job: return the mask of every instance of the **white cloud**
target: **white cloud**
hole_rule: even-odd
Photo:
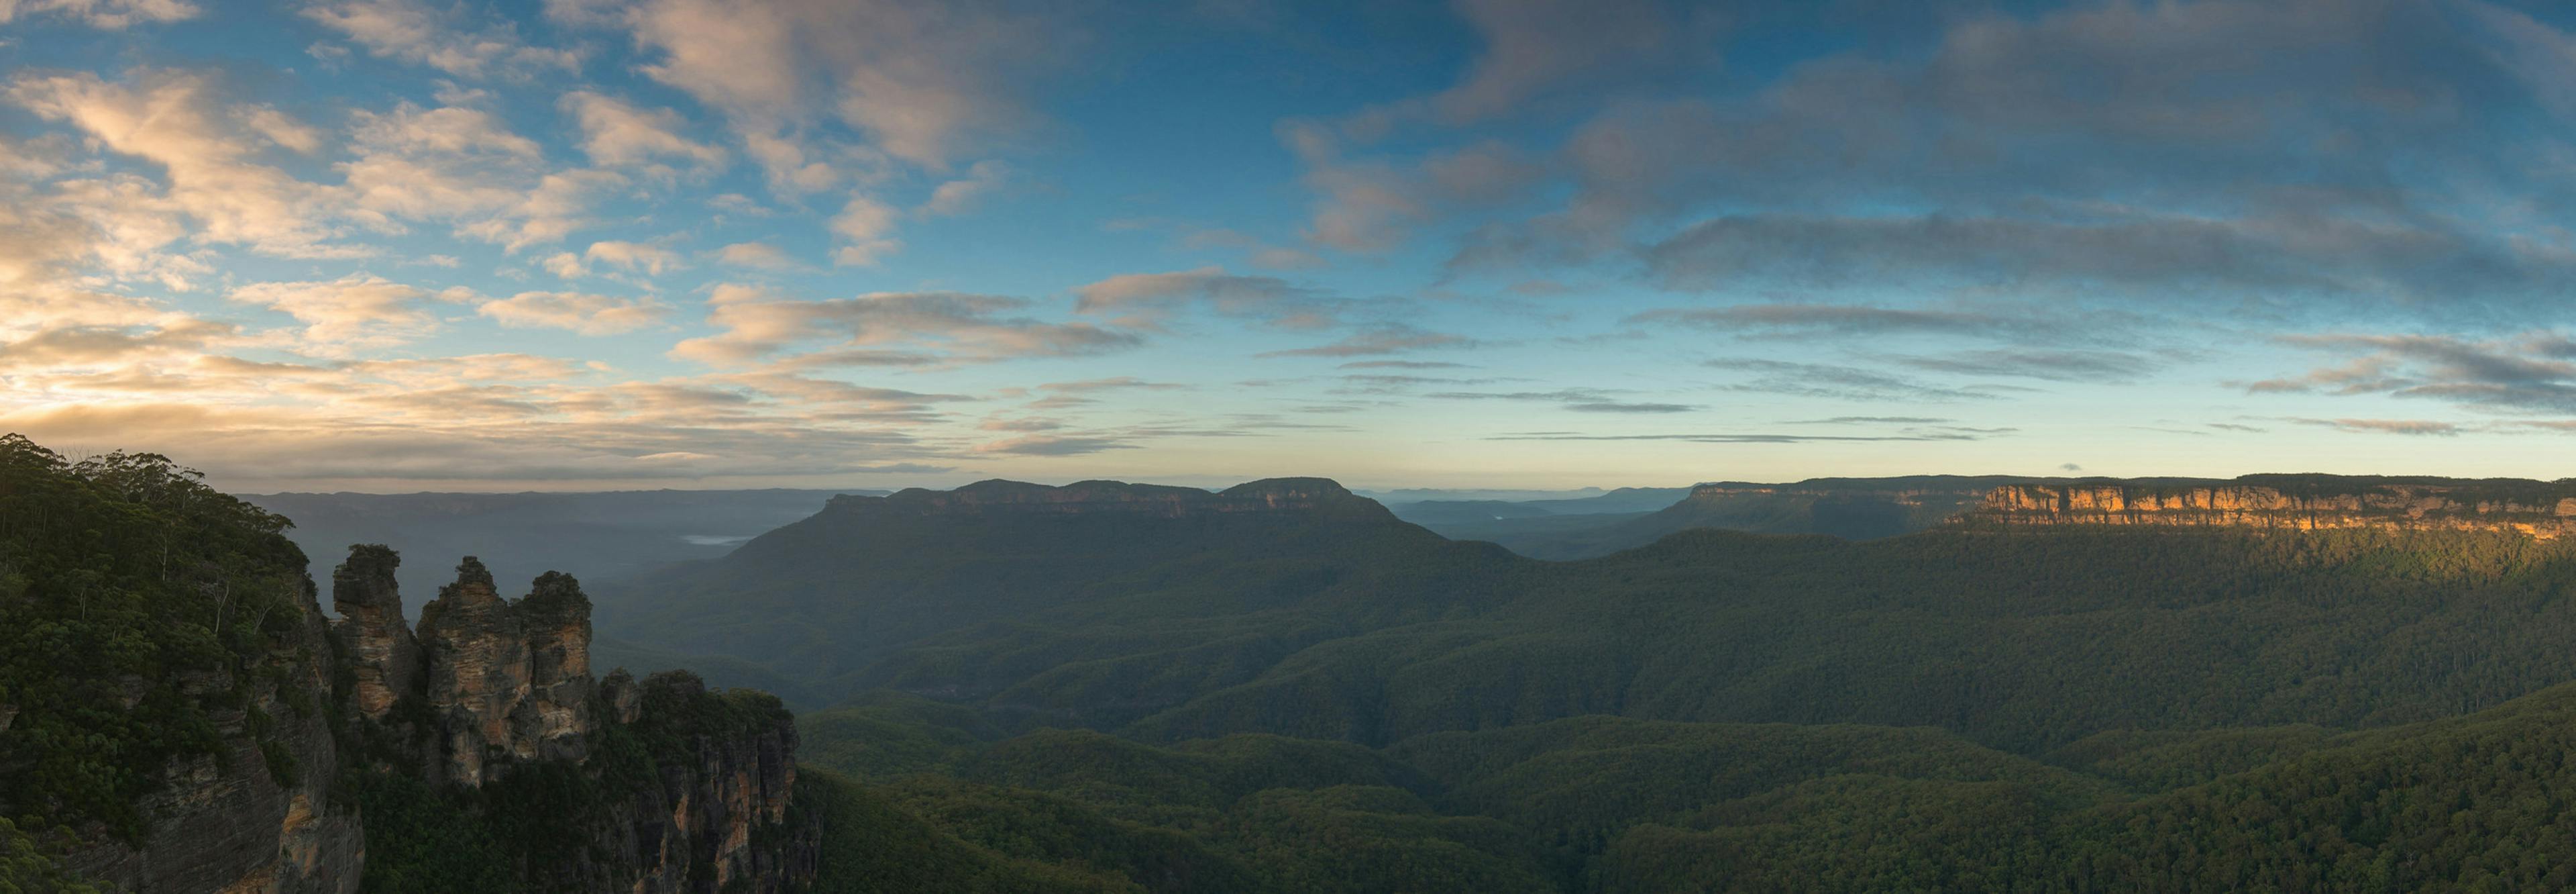
[[[139,23],[165,23],[193,18],[203,10],[184,0],[0,0],[0,24],[6,24],[21,16],[58,16],[76,19],[96,28],[115,30]]]
[[[131,84],[111,84],[90,73],[19,77],[8,86],[7,97],[45,119],[70,123],[110,150],[159,164],[168,182],[164,197],[172,207],[198,222],[200,240],[246,245],[265,253],[293,257],[349,256],[357,250],[324,243],[338,232],[326,223],[336,217],[331,191],[258,162],[258,144],[292,131],[283,116],[265,117],[268,136],[245,132],[242,116],[223,113],[227,107],[203,77],[179,72],[138,70],[127,73]]]
[[[734,266],[768,269],[789,269],[797,266],[786,254],[774,246],[758,242],[728,244],[717,251],[717,258],[722,263]]]
[[[721,168],[727,158],[726,150],[679,135],[685,124],[677,113],[667,109],[642,109],[611,97],[586,91],[575,91],[564,96],[559,104],[576,118],[584,133],[583,149],[597,165],[645,167],[664,157],[683,160],[703,169]]]
[[[647,0],[618,16],[637,44],[659,54],[641,69],[651,78],[685,91],[723,114],[779,192],[812,192],[842,177],[817,149],[816,129],[834,120],[866,138],[867,152],[943,171],[958,148],[974,140],[1015,130],[1029,117],[1012,89],[1018,71],[1047,60],[1068,34],[1026,18],[975,5],[901,0],[769,0],[757,3],[711,0]],[[591,4],[562,3],[558,20],[596,23],[612,16]]]
[[[831,230],[849,243],[837,249],[833,256],[836,264],[847,266],[873,266],[881,256],[899,250],[901,242],[892,238],[898,213],[894,208],[863,195],[851,197],[840,213],[831,220]]]
[[[361,273],[330,281],[260,283],[234,289],[227,296],[231,301],[264,306],[284,313],[305,324],[301,337],[323,345],[356,347],[397,345],[435,332],[439,327],[438,319],[421,305],[433,296],[425,290]]]
[[[522,77],[543,70],[578,71],[580,58],[574,51],[529,46],[520,40],[511,26],[501,21],[473,31],[460,27],[461,12],[437,9],[409,0],[336,0],[314,4],[302,10],[304,16],[344,34],[377,56],[433,67],[465,78],[498,74]]]
[[[484,302],[477,309],[478,314],[491,318],[504,326],[516,328],[559,328],[590,336],[618,334],[635,331],[660,323],[669,308],[649,299],[624,298],[583,293],[525,292],[507,298]]]
[[[739,365],[759,361],[796,346],[826,343],[825,349],[790,359],[807,364],[919,362],[926,351],[940,351],[946,359],[987,361],[1020,357],[1085,355],[1126,348],[1140,343],[1136,335],[1082,323],[1053,324],[1021,315],[1032,302],[1012,297],[941,292],[875,293],[840,299],[798,300],[756,287],[727,284],[713,290],[707,322],[721,333],[682,341],[670,353],[672,357],[722,365]],[[908,356],[886,356],[888,347]]]
[[[984,160],[971,166],[966,177],[941,183],[917,212],[926,216],[951,216],[965,213],[986,196],[998,190],[1005,184],[1011,173],[1008,166],[998,161]]]
[[[603,241],[594,243],[583,253],[585,260],[603,263],[632,272],[639,271],[658,276],[670,270],[679,269],[685,266],[677,253],[657,246],[624,241]]]

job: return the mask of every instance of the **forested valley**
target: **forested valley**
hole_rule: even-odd
[[[1868,542],[1699,529],[1606,558],[1555,564],[1439,537],[1331,495],[1298,512],[1195,516],[915,512],[892,500],[853,500],[631,595],[617,629],[673,648],[757,660],[832,697],[802,713],[806,763],[848,823],[943,855],[905,863],[928,890],[1274,890],[2517,890],[2564,885],[2576,846],[2555,830],[2576,788],[2565,721],[2576,695],[2576,548],[2510,531],[2003,530],[1964,523]]]
[[[2576,542],[2506,527],[2030,527],[1967,516],[1926,530],[1856,542],[1825,536],[1686,529],[1649,546],[1573,563],[1533,560],[1484,543],[1449,541],[1319,479],[1266,480],[1221,492],[1096,482],[1060,488],[994,483],[838,499],[722,558],[591,588],[637,673],[696,665],[721,687],[701,692],[696,675],[620,675],[570,691],[597,717],[572,759],[508,756],[478,788],[411,736],[452,726],[453,703],[358,698],[368,641],[392,629],[351,614],[326,635],[288,521],[216,493],[165,459],[117,454],[75,464],[20,439],[0,444],[0,602],[12,621],[0,680],[0,878],[20,890],[83,890],[83,870],[131,871],[100,854],[143,854],[211,835],[218,812],[173,805],[180,794],[258,789],[315,800],[315,813],[364,840],[361,891],[536,890],[617,877],[628,830],[722,793],[725,777],[775,800],[653,890],[1055,892],[2545,890],[2576,883]],[[394,552],[363,546],[334,572],[334,601],[345,614],[395,592]],[[420,620],[427,633],[440,612],[504,612],[469,559]],[[509,612],[591,611],[578,583],[554,574]],[[2371,480],[2278,480],[2263,486],[2333,500]],[[356,846],[288,820],[287,855]],[[2499,501],[2556,499],[2560,485],[2476,484]],[[2147,501],[2182,499],[2164,484],[2132,490]],[[328,878],[328,861],[270,865]]]

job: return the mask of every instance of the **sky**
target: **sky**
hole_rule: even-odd
[[[873,0],[313,0],[0,0],[0,428],[71,454],[161,452],[240,492],[945,486],[988,477],[1215,484],[1313,474],[1361,487],[1549,488],[1932,473],[2226,476],[2301,471],[2539,477],[2576,476],[2576,16],[2560,4],[2438,0],[1690,3],[1597,0],[1032,2]]]

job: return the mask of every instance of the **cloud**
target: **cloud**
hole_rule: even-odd
[[[1823,424],[1836,425],[1859,424],[1934,424],[1951,422],[1951,419],[1935,417],[1886,416],[1840,416],[1823,419],[1807,420],[1795,420],[1784,424]]]
[[[1035,391],[1043,392],[1046,396],[1029,402],[1026,406],[1031,409],[1058,409],[1097,402],[1091,395],[1099,392],[1136,390],[1151,391],[1187,390],[1190,386],[1174,383],[1150,382],[1130,376],[1066,382],[1047,383],[1036,386]]]
[[[2052,381],[2118,383],[2143,379],[2163,366],[2155,359],[2117,351],[2076,351],[2020,349],[1973,351],[1939,356],[1894,358],[1898,364],[1921,370],[1975,376],[2032,378]]]
[[[324,243],[339,233],[326,223],[337,217],[330,191],[257,161],[270,138],[243,116],[224,112],[237,107],[222,101],[203,76],[138,68],[126,74],[130,84],[113,84],[87,73],[48,76],[22,75],[9,83],[7,98],[44,119],[68,122],[111,151],[144,159],[161,167],[168,186],[159,197],[127,190],[102,193],[117,200],[161,203],[198,223],[197,239],[249,246],[264,253],[292,257],[348,256],[356,250]],[[100,216],[117,216],[116,208],[93,209]],[[280,129],[273,119],[267,131]]]
[[[2315,297],[2387,307],[2418,306],[2466,295],[2524,305],[2576,283],[2576,257],[2536,246],[2497,241],[2451,226],[2378,226],[2290,208],[2226,219],[2121,209],[2087,218],[2049,220],[1933,215],[1912,217],[1726,216],[1705,221],[1644,250],[1648,270],[1666,289],[1697,290],[1744,287],[1965,289],[2006,287],[2027,295],[2124,296],[2166,303],[2234,304],[2251,295]]]
[[[1110,438],[1040,435],[1029,435],[979,444],[973,449],[979,453],[995,453],[1028,456],[1065,456],[1095,453],[1112,450],[1134,448],[1134,444]]]
[[[566,15],[559,18],[620,23],[653,58],[641,68],[647,76],[690,94],[725,116],[778,191],[810,193],[841,178],[841,172],[822,159],[812,132],[824,121],[839,122],[865,138],[878,154],[940,171],[962,146],[1016,132],[1032,118],[1017,97],[1022,73],[1048,64],[1079,32],[987,4],[896,1],[765,0],[736,4],[712,0],[648,0],[616,13]]]
[[[1469,124],[1523,108],[1525,101],[1541,90],[1579,77],[1636,65],[1662,55],[1682,34],[1661,5],[1645,0],[1462,0],[1455,7],[1485,39],[1486,49],[1459,83],[1429,99],[1430,108],[1444,124]]]
[[[91,366],[150,358],[186,357],[236,333],[232,326],[189,318],[166,318],[155,325],[104,325],[73,322],[44,326],[11,341],[0,341],[0,369],[22,369],[40,367]]]
[[[1734,89],[1629,93],[1606,101],[1547,157],[1548,208],[1481,221],[1452,259],[1453,274],[1641,260],[1651,282],[1667,288],[1744,296],[1788,294],[1873,301],[1891,290],[1935,300],[1981,298],[2160,307],[2317,324],[2362,309],[2469,326],[2526,325],[2576,282],[2576,244],[2542,207],[2567,187],[2553,158],[2563,151],[2529,122],[2570,120],[2566,32],[2495,4],[2376,0],[2069,4],[2034,12],[1950,6],[1916,16],[1920,31],[1888,30],[1756,82],[1729,71]]]
[[[840,299],[797,300],[755,287],[725,284],[712,292],[708,325],[722,330],[720,334],[683,340],[670,351],[673,357],[718,365],[739,365],[767,359],[793,347],[827,343],[824,347],[797,355],[794,362],[837,365],[853,362],[921,363],[931,352],[954,361],[983,361],[1042,356],[1079,356],[1127,349],[1142,342],[1135,334],[1081,323],[1048,323],[1020,315],[1032,302],[1012,297],[943,292],[875,293]]]
[[[1425,331],[1409,325],[1392,323],[1373,325],[1333,343],[1313,347],[1267,352],[1257,355],[1263,357],[1307,356],[1328,357],[1341,357],[1394,354],[1413,350],[1475,347],[1478,341],[1461,335]]]
[[[759,242],[747,242],[725,245],[716,252],[719,262],[732,266],[771,270],[792,269],[799,266],[782,251],[771,245]]]
[[[603,263],[632,272],[643,272],[654,276],[685,267],[677,253],[661,247],[624,241],[603,241],[592,243],[584,253],[584,260]]]
[[[1716,444],[1793,444],[1800,443],[1970,441],[1981,440],[1978,436],[1966,433],[1938,433],[1880,436],[1835,436],[1765,433],[1689,433],[1621,435],[1597,435],[1566,432],[1534,432],[1491,436],[1483,439],[1493,441],[1673,441]]]
[[[478,108],[452,105],[427,110],[405,101],[386,114],[361,111],[354,116],[353,159],[339,165],[346,178],[343,193],[357,215],[382,230],[400,231],[396,218],[451,221],[458,235],[496,244],[510,252],[557,241],[592,223],[591,210],[613,190],[629,184],[623,175],[602,169],[550,169],[538,144],[507,129],[497,116]]]
[[[1296,286],[1276,277],[1227,274],[1221,267],[1209,266],[1185,271],[1117,275],[1075,289],[1077,313],[1111,315],[1113,324],[1158,329],[1167,319],[1188,307],[1202,305],[1222,316],[1253,319],[1281,328],[1312,328],[1328,325],[1344,303],[1312,289]]]
[[[332,0],[305,7],[303,16],[343,34],[377,56],[436,68],[461,77],[477,78],[489,75],[527,77],[546,70],[578,71],[580,57],[577,52],[530,46],[521,41],[506,21],[469,31],[461,25],[462,11],[435,9],[412,0]]]
[[[1437,151],[1406,165],[1383,160],[1354,160],[1341,157],[1330,136],[1321,133],[1318,124],[1293,122],[1282,127],[1283,136],[1309,168],[1302,181],[1317,195],[1304,236],[1315,244],[1352,252],[1375,254],[1391,251],[1409,240],[1414,229],[1445,214],[1507,204],[1540,181],[1545,169],[1509,145],[1490,140],[1454,150]]]
[[[2285,336],[2283,343],[2351,357],[2342,363],[2316,368],[2302,375],[2251,382],[2245,386],[2249,393],[2320,393],[2344,396],[2377,395],[2436,400],[2507,412],[2576,412],[2576,340],[2555,331],[2535,331],[2502,338],[2482,340],[2442,335],[2372,335],[2338,334]]]
[[[685,124],[677,113],[667,109],[642,109],[618,99],[588,91],[574,91],[563,95],[559,106],[575,117],[583,133],[582,149],[598,166],[651,168],[657,166],[663,158],[682,161],[699,170],[721,169],[729,156],[724,149],[681,136]]]
[[[168,23],[193,18],[202,12],[201,8],[184,0],[11,0],[0,3],[0,25],[8,24],[19,17],[59,16],[78,20],[95,28],[117,30],[141,23]]]
[[[366,274],[355,274],[335,280],[261,283],[235,288],[226,297],[233,302],[263,306],[289,315],[305,325],[301,337],[313,342],[344,347],[395,345],[425,336],[439,329],[439,320],[422,306],[433,294],[419,288]]]
[[[1664,414],[1694,412],[1705,408],[1699,406],[1656,402],[1631,402],[1612,399],[1614,392],[1585,388],[1569,388],[1550,391],[1504,392],[1441,392],[1424,395],[1429,398],[1448,400],[1493,400],[1523,402],[1553,403],[1574,412],[1626,414]]]
[[[1340,364],[1336,368],[1345,369],[1363,369],[1384,368],[1422,370],[1426,369],[1467,368],[1468,364],[1436,361],[1373,360],[1371,361],[1357,361]]]
[[[486,153],[519,160],[534,160],[543,154],[538,143],[514,133],[494,115],[479,108],[450,106],[426,109],[409,102],[401,102],[389,114],[361,110],[355,113],[354,139],[371,150],[413,154],[473,155]]]
[[[881,257],[900,249],[901,242],[892,238],[898,213],[894,208],[865,196],[853,196],[830,223],[830,230],[848,243],[835,250],[834,263],[845,266],[874,266]]]
[[[1990,310],[1903,308],[1851,305],[1767,303],[1713,308],[1666,308],[1636,313],[1621,321],[1629,325],[1675,326],[1776,337],[1860,336],[1865,335],[1950,335],[2014,341],[2055,343],[2117,333],[2127,321],[2095,315],[2071,319],[2030,309]]]
[[[619,334],[636,331],[659,324],[670,308],[649,299],[624,298],[590,294],[555,292],[523,292],[509,298],[486,301],[477,307],[476,312],[510,328],[557,328],[591,336]]]
[[[1948,388],[1857,367],[1757,359],[1721,359],[1704,362],[1708,368],[1756,374],[1752,380],[1722,386],[1729,390],[1860,401],[1946,401],[1994,398],[1994,394],[1982,391]]]
[[[609,191],[625,185],[629,181],[614,172],[595,170],[569,170],[542,175],[533,187],[491,216],[459,226],[458,234],[501,245],[505,251],[514,252],[535,245],[559,242],[573,232],[596,223],[590,212]]]
[[[1002,188],[1011,176],[1011,168],[999,161],[977,161],[968,171],[966,177],[945,182],[936,187],[931,196],[916,212],[925,216],[952,216],[964,214],[986,197]]]
[[[2352,433],[2409,435],[2420,436],[2456,436],[2461,430],[2457,425],[2444,422],[2412,420],[2366,419],[2325,419],[2295,418],[2289,420],[2301,424],[2325,427]]]

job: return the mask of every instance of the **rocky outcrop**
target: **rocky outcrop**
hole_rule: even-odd
[[[2344,478],[2331,476],[2250,476],[2232,481],[2200,484],[2140,484],[2116,481],[2010,485],[1994,489],[1961,521],[1970,525],[2015,527],[2067,525],[2214,527],[2285,531],[2355,529],[2509,532],[2546,540],[2576,534],[2576,483],[2564,482]]]
[[[1083,481],[1058,487],[993,479],[945,491],[909,489],[884,497],[834,496],[826,507],[846,512],[885,511],[938,515],[1008,514],[1027,515],[1105,514],[1171,518],[1266,511],[1330,508],[1377,504],[1354,495],[1334,481],[1320,478],[1282,478],[1254,481],[1217,492],[1193,488],[1108,481]]]
[[[135,843],[98,836],[66,857],[65,866],[96,883],[137,892],[274,892],[278,894],[342,894],[356,890],[364,854],[362,825],[354,804],[336,795],[340,753],[323,708],[333,676],[329,631],[310,583],[300,581],[292,604],[299,613],[294,634],[268,653],[265,671],[244,675],[246,682],[212,671],[186,672],[178,682],[183,695],[220,706],[212,712],[221,751],[177,760],[159,769],[162,785],[138,805],[153,820],[149,834]]]
[[[386,724],[405,770],[444,784],[483,788],[485,796],[507,804],[519,786],[534,786],[562,799],[562,768],[575,768],[593,803],[577,814],[549,818],[578,843],[520,867],[531,890],[625,892],[629,894],[768,894],[799,889],[819,866],[820,826],[787,810],[795,781],[793,717],[774,696],[746,690],[711,692],[697,676],[670,671],[639,682],[622,668],[595,682],[590,669],[591,605],[573,576],[550,572],[536,579],[525,598],[501,599],[489,571],[470,556],[458,566],[458,577],[423,609],[419,638],[420,669],[410,690],[396,688],[393,700],[416,699],[430,719],[417,728]],[[399,641],[400,599],[390,583],[391,555],[360,547],[335,577],[361,582],[352,599],[371,619],[343,618],[352,678],[364,679],[378,649],[356,648],[358,637]],[[614,736],[629,745],[603,753],[600,744]]]
[[[393,550],[381,545],[352,546],[348,560],[333,571],[333,608],[341,617],[331,625],[345,652],[344,661],[352,676],[352,707],[369,720],[383,720],[401,695],[418,690],[424,672],[420,647],[404,616],[395,576],[400,560]]]
[[[588,644],[591,636],[588,603],[569,576],[549,572],[528,597],[514,603],[499,597],[489,571],[471,556],[458,566],[458,578],[424,609],[420,638],[429,658],[425,698],[437,721],[441,759],[434,769],[440,779],[476,786],[504,772],[504,762],[583,758],[592,728]]]
[[[663,672],[635,686],[639,700],[666,716],[640,721],[644,731],[682,740],[687,759],[660,762],[658,790],[649,790],[630,807],[616,851],[629,866],[648,867],[634,887],[637,892],[743,891],[747,894],[771,894],[792,889],[792,882],[811,878],[819,864],[820,827],[791,818],[789,808],[796,775],[794,756],[798,736],[791,716],[771,697],[732,698],[707,691],[701,679],[686,672]],[[722,715],[718,723],[673,722],[668,715]]]

